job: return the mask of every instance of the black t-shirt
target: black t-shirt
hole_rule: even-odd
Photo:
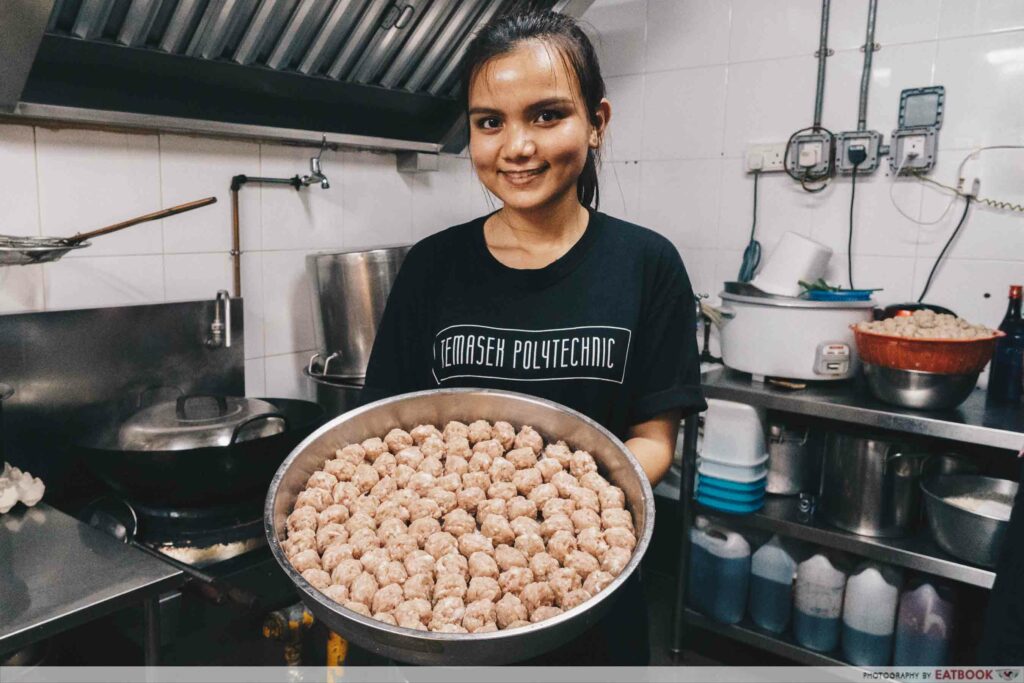
[[[582,412],[624,439],[629,427],[675,408],[690,414],[704,409],[695,336],[695,309],[691,285],[677,250],[667,239],[650,230],[593,211],[584,234],[565,255],[542,269],[514,269],[501,264],[488,250],[483,233],[485,217],[444,230],[417,243],[409,253],[395,281],[378,331],[367,372],[364,402],[413,391],[445,387],[478,387],[511,390],[552,400]]]

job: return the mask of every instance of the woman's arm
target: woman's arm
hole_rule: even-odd
[[[660,414],[649,420],[630,427],[629,438],[624,444],[637,458],[653,486],[656,486],[668,471],[672,463],[680,422],[683,410],[672,410]]]

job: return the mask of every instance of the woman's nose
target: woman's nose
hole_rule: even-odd
[[[508,129],[508,139],[504,149],[507,158],[520,158],[533,156],[536,152],[536,145],[528,131],[525,127],[515,126]]]

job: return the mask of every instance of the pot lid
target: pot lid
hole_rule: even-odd
[[[774,307],[818,309],[871,309],[875,307],[875,303],[871,300],[865,301],[817,301],[793,297],[784,297],[771,295],[761,296],[756,296],[748,294],[737,294],[724,291],[719,294],[723,301],[728,301]]]
[[[285,419],[273,404],[257,399],[216,396],[183,396],[174,401],[161,402],[138,411],[121,426],[118,435],[118,447],[125,450],[143,451],[166,450],[184,450],[207,447],[222,447],[283,432],[286,428]]]

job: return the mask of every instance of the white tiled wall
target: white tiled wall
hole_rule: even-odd
[[[219,289],[232,289],[229,179],[238,174],[287,177],[307,172],[310,149],[169,135],[141,135],[0,125],[0,234],[66,236],[213,194],[215,205],[97,239],[92,246],[47,265],[0,268],[0,313],[109,306],[212,298]],[[489,204],[465,157],[445,157],[440,172],[411,175],[397,173],[394,155],[349,152],[325,153],[323,163],[332,187],[324,191],[317,186],[297,192],[289,186],[245,186],[240,193],[243,295],[245,299],[245,376],[249,395],[312,397],[312,391],[299,372],[315,348],[311,300],[303,259],[311,251],[405,243],[486,212]]]
[[[821,0],[598,0],[585,15],[601,57],[613,113],[600,188],[604,210],[663,232],[679,247],[696,290],[717,295],[723,281],[735,279],[751,227],[752,177],[743,170],[748,143],[785,141],[792,132],[812,122]],[[954,184],[959,160],[975,145],[1024,143],[1024,3],[1019,0],[883,0],[879,5],[875,52],[868,109],[868,126],[889,135],[895,126],[900,90],[940,83],[946,87],[947,99],[938,166],[931,177]],[[900,216],[890,202],[890,189],[901,209],[921,220],[935,220],[949,203],[947,194],[903,178],[894,186],[885,170],[858,179],[854,247],[855,285],[885,288],[878,298],[885,303],[917,298],[936,255],[959,219],[962,201],[934,226],[920,226]],[[981,323],[997,324],[1004,310],[1007,285],[1024,281],[1024,215],[976,206],[927,297]],[[766,256],[784,231],[793,230],[824,242],[836,251],[829,277],[845,284],[850,180],[839,177],[820,195],[808,195],[781,173],[760,178],[757,232]],[[836,54],[828,60],[823,124],[835,132],[855,128],[868,0],[833,0],[830,42]],[[1024,203],[1024,150],[987,152],[967,166],[968,174],[982,178],[982,195]]]

